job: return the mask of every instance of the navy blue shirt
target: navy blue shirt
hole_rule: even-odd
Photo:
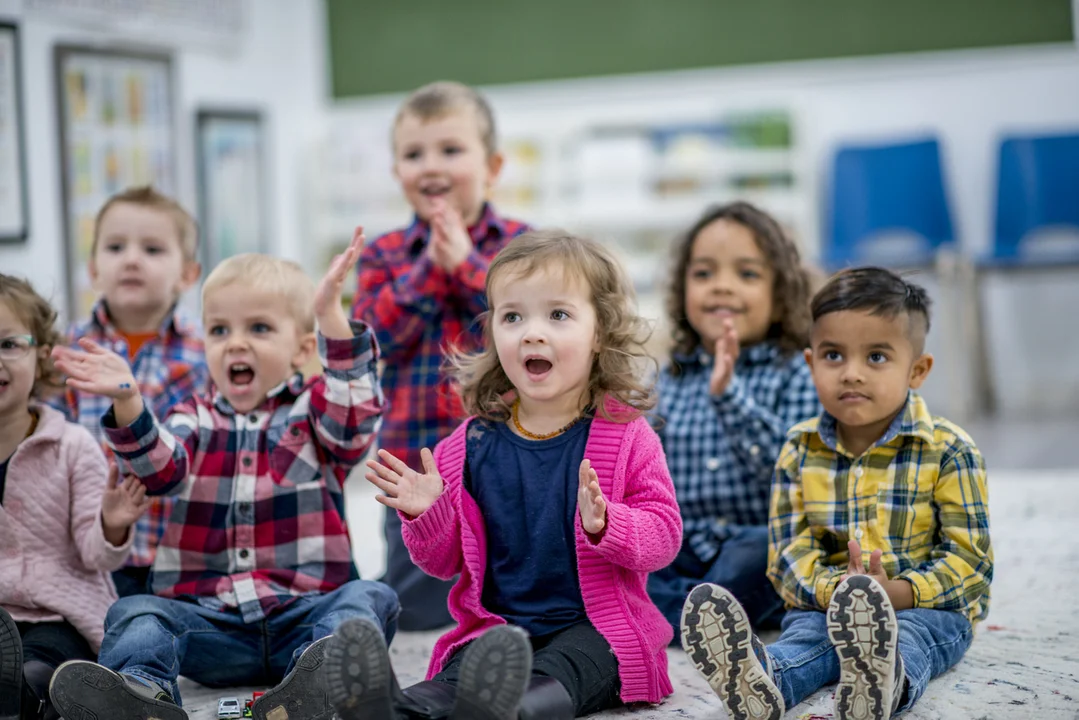
[[[487,562],[482,599],[484,608],[536,636],[557,632],[587,619],[581,593],[577,567],[575,535],[580,464],[583,459],[591,421],[587,416],[560,436],[542,441],[527,440],[514,434],[506,424],[473,420],[468,431],[468,462],[471,494],[475,497],[485,521],[487,542]]]

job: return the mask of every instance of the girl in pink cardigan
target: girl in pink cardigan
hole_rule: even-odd
[[[404,540],[415,563],[436,578],[458,578],[449,596],[449,610],[458,624],[436,642],[426,681],[400,691],[377,627],[361,622],[344,623],[327,649],[326,685],[342,720],[413,716],[467,718],[573,718],[632,702],[657,703],[672,692],[665,650],[673,631],[645,593],[647,574],[671,563],[681,545],[681,519],[660,441],[641,414],[653,406],[652,388],[641,381],[644,323],[633,311],[633,290],[617,260],[602,245],[557,231],[527,233],[511,241],[490,265],[485,283],[490,310],[485,329],[485,351],[453,359],[464,405],[474,415],[434,449],[422,451],[423,470],[413,470],[384,450],[366,477],[384,493],[378,500],[402,516]]]
[[[70,659],[95,659],[103,637],[104,616],[117,597],[108,572],[122,566],[131,545],[131,527],[146,506],[143,488],[134,477],[118,484],[115,469],[111,475],[101,448],[86,429],[66,421],[62,414],[34,400],[44,391],[59,385],[49,357],[51,346],[63,340],[54,329],[56,312],[23,280],[0,274],[0,720],[59,718],[48,698],[48,685],[55,668]]]

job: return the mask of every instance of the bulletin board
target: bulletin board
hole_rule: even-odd
[[[483,85],[763,63],[1073,41],[1072,0],[543,0],[410,0],[325,0],[334,97],[340,97],[406,91],[435,80],[448,79]]]
[[[58,98],[60,155],[64,217],[64,248],[68,318],[75,319],[86,317],[96,297],[88,270],[96,213],[110,196],[129,187],[149,184],[166,195],[175,196],[176,171],[175,167],[174,94],[170,56],[163,54],[135,53],[69,46],[55,47],[55,79]]]

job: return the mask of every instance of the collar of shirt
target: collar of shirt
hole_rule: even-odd
[[[180,310],[178,305],[174,305],[172,309],[165,317],[159,329],[160,336],[167,339],[171,336],[178,336],[183,337],[194,336],[198,334],[198,325],[184,313]],[[105,299],[101,298],[95,304],[91,313],[91,323],[99,335],[114,341],[121,339],[120,334],[110,317]]]
[[[740,349],[736,364],[736,370],[740,370],[761,365],[773,365],[782,353],[777,345],[769,341],[764,341],[748,347]],[[714,356],[705,351],[703,346],[698,346],[692,353],[673,353],[674,360],[684,367],[693,365],[703,367],[712,367]]]
[[[483,209],[477,222],[468,229],[474,245],[478,245],[492,238],[496,239],[504,237],[506,233],[505,223],[495,212],[490,203],[485,203]],[[430,225],[415,215],[413,221],[404,233],[404,242],[413,257],[417,256],[427,244],[430,232]]]
[[[912,391],[908,391],[907,399],[902,412],[898,413],[882,436],[871,446],[870,450],[887,444],[899,436],[917,437],[929,443],[934,442],[933,421],[922,398]],[[833,451],[838,452],[837,420],[828,411],[822,411],[818,423],[817,432],[823,443]]]
[[[309,384],[314,382],[314,379],[305,380],[301,372],[296,372],[287,379],[268,391],[266,400],[251,412],[266,411],[271,412],[281,405],[294,402],[306,389]],[[237,413],[230,403],[219,390],[215,388],[212,395],[214,407],[224,415],[236,415]]]

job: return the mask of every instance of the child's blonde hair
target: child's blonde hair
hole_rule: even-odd
[[[459,82],[441,81],[426,85],[414,91],[407,97],[397,113],[392,128],[394,136],[403,118],[410,115],[425,122],[443,117],[461,109],[471,110],[475,115],[481,138],[488,158],[497,152],[497,144],[494,115],[488,101],[476,90]]]
[[[713,222],[723,219],[739,224],[748,229],[774,273],[772,300],[780,318],[768,329],[766,338],[772,340],[786,353],[799,352],[808,346],[810,324],[809,304],[811,292],[811,274],[803,263],[797,246],[774,218],[751,204],[741,201],[709,208],[679,240],[676,246],[667,300],[667,310],[673,333],[671,372],[676,375],[681,371],[675,355],[692,353],[701,342],[701,337],[688,321],[685,304],[686,276],[695,240],[702,230]]]
[[[204,282],[202,290],[202,301],[204,308],[207,300],[214,292],[229,286],[240,285],[255,291],[272,294],[284,299],[291,315],[303,332],[313,332],[315,328],[314,301],[315,286],[299,264],[292,261],[257,253],[247,253],[229,257],[218,264]]]
[[[634,309],[635,293],[621,264],[607,249],[594,241],[559,230],[529,231],[513,239],[492,261],[488,270],[485,291],[490,306],[493,283],[506,276],[521,276],[545,269],[560,268],[570,276],[586,283],[595,312],[598,352],[594,358],[587,390],[591,403],[606,419],[629,420],[655,406],[655,388],[642,380],[646,363],[656,364],[644,348],[651,329]],[[498,422],[510,418],[511,399],[505,396],[514,389],[498,358],[494,344],[489,310],[481,316],[484,326],[484,350],[473,354],[451,354],[449,360],[466,412]],[[628,412],[612,418],[606,405],[609,397],[630,408]]]
[[[63,377],[56,369],[53,363],[50,351],[52,347],[64,344],[64,338],[56,328],[57,313],[49,303],[35,291],[31,284],[23,279],[0,273],[0,301],[6,304],[14,315],[27,327],[34,340],[35,345],[30,351],[38,351],[37,369],[36,378],[31,392],[32,396],[40,399],[61,391],[64,387]]]
[[[98,212],[95,219],[94,234],[91,249],[91,257],[95,254],[99,239],[102,221],[110,208],[117,204],[126,203],[163,212],[169,215],[175,226],[184,262],[196,262],[198,258],[198,226],[193,217],[177,202],[171,198],[158,192],[150,185],[130,188],[110,197]]]

